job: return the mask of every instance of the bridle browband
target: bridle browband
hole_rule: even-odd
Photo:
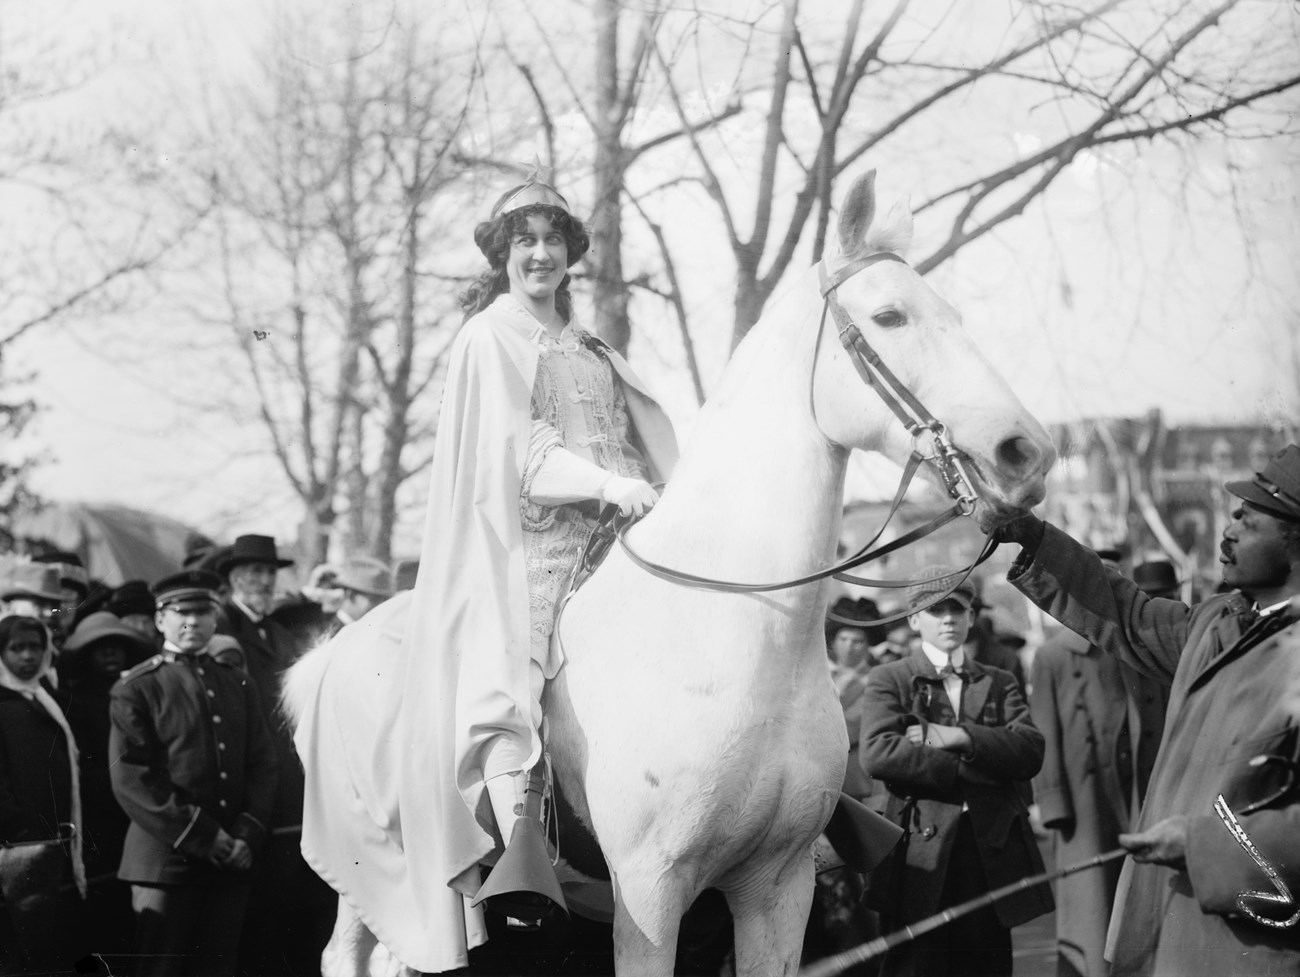
[[[614,534],[633,564],[660,578],[689,587],[735,593],[758,593],[798,587],[831,577],[860,586],[890,589],[905,588],[921,581],[913,580],[881,580],[854,576],[846,572],[923,538],[957,517],[972,515],[980,493],[960,454],[947,435],[946,426],[929,412],[911,390],[890,370],[834,296],[836,289],[858,272],[881,261],[907,262],[893,252],[874,252],[851,259],[832,272],[823,259],[818,268],[823,305],[814,352],[814,365],[828,311],[836,323],[839,339],[863,382],[872,388],[907,430],[914,444],[885,520],[873,537],[852,556],[828,568],[789,580],[759,584],[722,581],[669,568],[641,557],[629,544],[625,534],[635,520],[619,518]],[[901,504],[912,479],[922,462],[934,465],[954,505],[928,522],[873,550]],[[990,533],[978,557],[967,567],[947,576],[955,581],[949,590],[926,604],[938,603],[959,587],[974,568],[989,558],[998,545]],[[874,620],[860,621],[837,619],[851,626],[889,623],[907,616],[906,612]],[[930,453],[920,451],[921,438],[930,439]],[[579,566],[579,574],[593,570],[593,566]]]

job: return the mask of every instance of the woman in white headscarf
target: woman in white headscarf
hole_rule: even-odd
[[[73,886],[84,899],[86,884],[81,847],[81,811],[76,742],[46,676],[51,672],[52,647],[48,630],[36,619],[9,615],[0,620],[0,887],[6,908],[7,939],[0,939],[0,959],[4,972],[44,972],[48,969],[68,970],[85,948],[80,945],[77,900],[72,894]]]

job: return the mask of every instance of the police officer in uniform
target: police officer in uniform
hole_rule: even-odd
[[[113,793],[131,820],[118,876],[131,884],[136,921],[136,975],[233,975],[253,867],[270,819],[277,779],[275,754],[255,689],[236,648],[211,646],[217,623],[218,576],[204,570],[190,570],[160,581],[154,588],[157,625],[164,638],[163,651],[129,671],[111,690],[111,773]]]

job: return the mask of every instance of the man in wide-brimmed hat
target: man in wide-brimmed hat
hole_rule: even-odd
[[[1202,975],[1300,973],[1300,947],[1288,919],[1297,910],[1293,901],[1279,898],[1273,907],[1250,894],[1282,891],[1235,839],[1215,805],[1258,757],[1278,757],[1296,729],[1282,702],[1297,675],[1296,652],[1300,634],[1300,446],[1292,444],[1273,456],[1251,479],[1226,483],[1225,490],[1237,499],[1220,546],[1225,591],[1192,606],[1150,596],[1061,531],[1028,514],[1001,528],[1000,537],[1023,546],[1007,578],[1040,607],[1106,652],[1171,685],[1165,732],[1135,830],[1118,838],[1131,854],[1121,875],[1106,946],[1112,973]],[[1289,891],[1300,892],[1300,861],[1295,858],[1300,820],[1300,791],[1278,790],[1232,816]],[[1273,926],[1257,920],[1262,914],[1273,918]]]
[[[305,863],[299,850],[304,782],[290,727],[280,707],[279,697],[283,673],[298,657],[300,646],[291,631],[272,616],[278,571],[294,563],[279,554],[274,537],[249,533],[239,537],[215,560],[218,571],[228,582],[230,594],[223,603],[224,620],[218,628],[240,642],[247,669],[254,681],[279,763],[279,778],[271,820],[272,836],[268,839],[251,897],[240,964],[255,972],[270,972],[287,960],[292,973],[317,963],[333,923],[333,893]]]

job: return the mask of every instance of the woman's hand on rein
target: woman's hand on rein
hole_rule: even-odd
[[[617,505],[622,515],[634,514],[639,517],[655,505],[659,497],[654,488],[644,480],[614,475],[610,475],[601,488],[601,497],[604,502]]]

